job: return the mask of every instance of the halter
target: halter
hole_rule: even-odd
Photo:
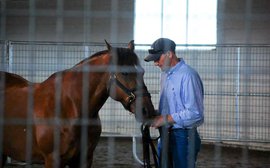
[[[143,160],[144,166],[143,164],[144,168],[151,168],[150,153],[150,147],[152,150],[152,154],[154,162],[154,166],[157,168],[159,167],[158,160],[158,155],[153,141],[157,140],[159,138],[155,139],[152,139],[150,135],[149,127],[150,126],[146,124],[142,124],[141,127],[142,138],[143,144],[143,154],[144,162]],[[125,100],[127,100],[128,103],[125,108],[128,109],[130,109],[130,105],[136,100],[136,96],[134,92],[136,92],[136,88],[130,89],[129,89],[122,84],[117,78],[116,74],[112,73],[111,72],[107,88],[109,94],[110,91],[112,82],[115,82],[117,86],[121,88],[128,96]],[[151,98],[151,96],[149,92],[147,91],[142,94],[142,96],[146,96]],[[144,86],[145,88],[147,87],[145,86]]]
[[[112,73],[111,72],[109,81],[108,85],[109,85],[107,88],[109,94],[110,91],[112,82],[115,82],[117,86],[121,88],[124,92],[124,93],[128,95],[128,96],[129,97],[125,98],[126,102],[128,102],[128,103],[125,107],[126,109],[130,109],[130,105],[136,100],[136,94],[135,96],[136,88],[130,89],[129,89],[122,84],[117,78],[116,74]],[[149,92],[145,92],[142,94],[144,98],[146,95],[147,97],[151,97],[150,93]]]
[[[159,137],[152,139],[150,134],[149,125],[142,124],[141,127],[142,138],[143,148],[143,167],[146,168],[152,168],[152,166],[150,156],[151,155],[150,152],[152,149],[152,155],[154,162],[154,166],[155,168],[159,168],[159,159],[156,147],[155,146],[154,141],[156,141],[160,138]]]

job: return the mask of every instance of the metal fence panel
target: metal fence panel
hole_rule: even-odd
[[[203,139],[244,141],[261,142],[270,142],[269,128],[270,108],[270,46],[243,46],[239,45],[223,46],[183,46],[177,45],[177,55],[182,58],[199,72],[204,83],[205,91],[205,122],[199,129]],[[1,70],[6,70],[21,75],[27,79],[34,82],[40,82],[44,80],[52,74],[57,71],[72,67],[81,60],[89,56],[98,51],[105,49],[105,44],[59,43],[49,43],[37,42],[33,43],[19,42],[11,42],[1,44],[1,60],[7,60],[1,63]],[[123,108],[121,104],[109,99],[99,113],[102,121],[103,134],[108,134],[116,136],[131,136],[140,134],[139,123],[136,122],[133,115],[129,115]],[[136,52],[140,59],[141,63],[145,70],[145,82],[152,96],[154,106],[157,107],[159,99],[159,76],[160,70],[149,63],[144,62],[143,59],[147,54],[146,50],[137,49]],[[153,136],[158,134],[153,130]],[[9,68],[2,68],[3,65]]]

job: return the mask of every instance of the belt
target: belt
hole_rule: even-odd
[[[189,130],[196,129],[196,127],[192,128],[173,128],[172,126],[168,128],[168,130],[169,132],[179,130]]]
[[[192,128],[173,128],[173,126],[171,126],[166,129],[163,128],[165,127],[161,127],[160,126],[159,131],[161,135],[162,129],[163,131],[167,130],[168,133],[179,130],[188,131],[188,130],[197,129],[196,127]]]

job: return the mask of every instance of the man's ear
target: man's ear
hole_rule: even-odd
[[[172,58],[172,52],[171,51],[167,51],[166,53],[166,57],[167,56],[170,58]]]
[[[135,48],[134,45],[134,40],[131,40],[128,44],[128,48],[132,50],[133,52]]]

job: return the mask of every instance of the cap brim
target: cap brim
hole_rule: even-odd
[[[143,59],[147,62],[151,61],[155,61],[159,59],[162,54],[163,53],[160,53],[156,54],[150,54]]]

